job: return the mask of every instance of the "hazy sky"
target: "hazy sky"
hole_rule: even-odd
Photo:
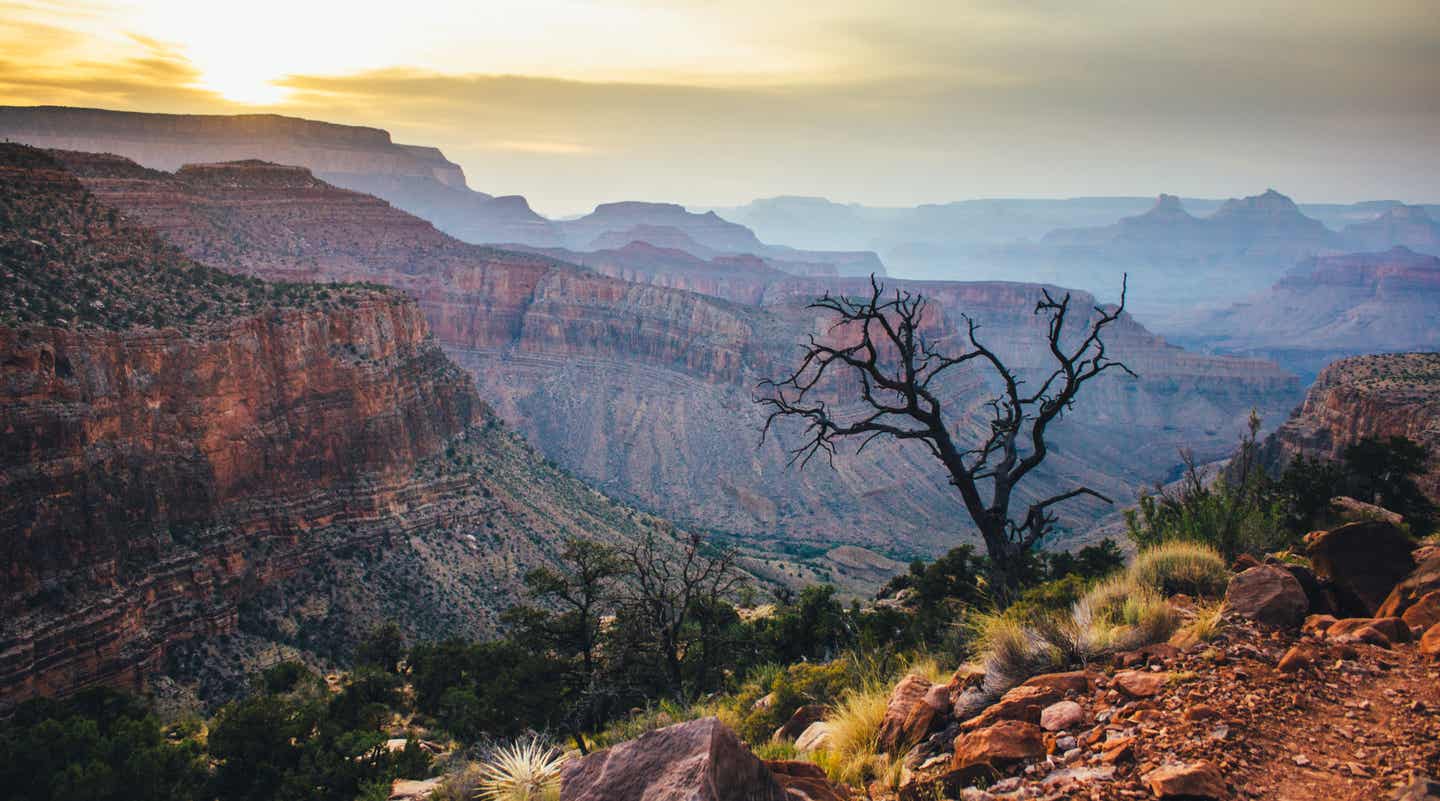
[[[0,103],[81,105],[144,111],[211,113],[265,111],[387,128],[399,142],[439,145],[484,192],[526,194],[540,211],[569,214],[615,199],[673,200],[694,205],[737,203],[774,194],[811,194],[875,204],[909,204],[982,196],[1152,195],[1159,192],[1218,197],[1255,193],[1271,186],[1307,201],[1389,198],[1440,202],[1440,0],[1131,2],[1066,0],[831,0],[822,3],[746,0],[424,0],[324,3],[293,0],[114,2],[0,0]]]

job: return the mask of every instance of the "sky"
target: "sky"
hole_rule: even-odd
[[[783,193],[877,205],[909,205],[977,197],[1128,195],[1243,196],[1274,187],[1302,201],[1440,201],[1440,10],[1436,0],[1213,0],[1178,3],[1111,0],[830,0],[820,3],[766,0],[424,0],[369,2],[0,0],[0,104],[55,104],[174,113],[270,112],[388,129],[399,143],[436,145],[465,169],[471,187],[494,194],[525,194],[538,210],[555,215],[583,212],[600,202],[629,199],[723,206]]]

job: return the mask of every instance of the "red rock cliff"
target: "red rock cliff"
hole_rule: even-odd
[[[1404,436],[1429,448],[1432,466],[1417,482],[1429,498],[1440,503],[1440,353],[1409,353],[1360,356],[1338,360],[1323,370],[1308,391],[1299,410],[1265,442],[1265,458],[1278,469],[1298,455],[1338,460],[1346,447],[1362,439]]]
[[[491,416],[469,379],[439,348],[417,303],[397,292],[348,286],[273,285],[199,265],[99,206],[75,179],[37,151],[0,145],[0,267],[8,286],[0,305],[0,704],[96,683],[139,684],[184,640],[240,633],[241,608],[253,607],[247,636],[297,642],[326,656],[340,655],[370,624],[395,618],[417,636],[477,635],[492,631],[526,567],[544,563],[563,536],[579,531],[613,541],[640,524],[544,464]],[[157,314],[174,322],[146,325]]]

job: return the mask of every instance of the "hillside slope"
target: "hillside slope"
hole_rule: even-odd
[[[512,605],[524,570],[547,561],[569,533],[622,542],[656,523],[609,502],[546,464],[493,416],[466,375],[441,352],[414,300],[380,287],[275,284],[207,268],[105,206],[48,155],[6,144],[0,156],[0,366],[0,704],[98,683],[138,685],[152,672],[169,668],[187,640],[230,651],[207,661],[243,674],[244,661],[282,642],[319,658],[341,658],[373,624],[396,619],[413,637],[478,636],[494,631],[498,613]]]

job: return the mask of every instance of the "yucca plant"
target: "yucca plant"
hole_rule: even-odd
[[[563,753],[541,741],[537,736],[496,749],[481,765],[482,780],[477,798],[483,801],[558,801],[561,787],[561,768],[565,760]]]

